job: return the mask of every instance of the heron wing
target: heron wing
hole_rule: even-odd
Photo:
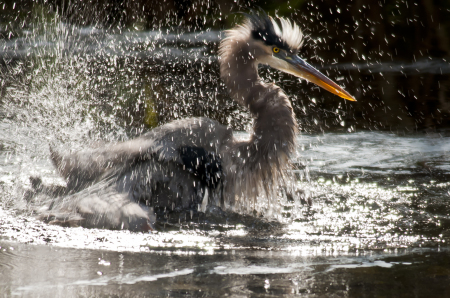
[[[153,213],[145,206],[129,199],[129,193],[122,193],[117,191],[116,184],[116,179],[110,178],[95,184],[77,193],[70,195],[53,199],[49,205],[39,212],[39,218],[51,224],[71,226],[81,226],[91,228],[122,229],[126,229],[134,231],[147,231],[152,229],[152,225],[156,219]]]
[[[162,163],[167,162],[174,162],[183,166],[184,162],[180,152],[181,148],[202,148],[207,152],[218,154],[219,149],[228,139],[232,138],[232,131],[226,127],[213,120],[206,118],[190,118],[172,122],[156,128],[138,138],[124,142],[105,146],[101,148],[87,150],[64,156],[52,150],[52,159],[60,174],[68,180],[68,189],[79,190],[85,188],[115,173],[127,171],[136,164],[145,161],[151,160]]]

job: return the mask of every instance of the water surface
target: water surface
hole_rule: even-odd
[[[94,27],[81,27],[55,20],[25,36],[1,40],[2,78],[0,108],[0,295],[5,296],[85,297],[108,296],[134,297],[163,296],[305,296],[309,297],[338,296],[444,297],[450,295],[450,260],[449,256],[450,226],[450,133],[444,128],[434,129],[420,123],[438,123],[444,115],[413,116],[401,107],[395,95],[402,98],[409,91],[395,85],[384,95],[388,84],[405,81],[404,86],[417,85],[431,74],[448,81],[448,64],[444,60],[428,59],[407,63],[400,61],[369,63],[334,63],[332,76],[341,84],[351,86],[356,79],[359,101],[353,106],[305,84],[264,68],[260,72],[265,80],[279,82],[290,96],[301,126],[295,163],[296,185],[303,200],[282,203],[271,218],[213,211],[204,213],[174,212],[157,221],[157,231],[148,234],[52,226],[36,220],[27,195],[32,186],[29,177],[38,177],[47,185],[65,186],[50,162],[49,144],[69,152],[111,141],[127,140],[159,124],[187,116],[209,116],[240,131],[251,128],[249,113],[230,100],[219,79],[216,54],[217,43],[221,36],[218,31],[187,32],[145,31],[110,31]],[[436,98],[442,94],[435,90],[422,96]],[[371,76],[369,89],[364,78]],[[324,72],[331,67],[319,65]],[[387,102],[380,105],[380,97]]]
[[[170,214],[167,219],[158,223],[159,231],[148,234],[51,226],[38,221],[25,211],[20,211],[20,190],[26,186],[17,187],[14,182],[37,173],[49,181],[58,181],[49,160],[11,158],[3,151],[0,164],[3,187],[16,202],[7,204],[4,197],[0,223],[0,263],[3,268],[0,289],[8,296],[97,296],[108,295],[131,296],[172,295],[176,296],[247,295],[302,295],[314,297],[330,294],[355,296],[368,295],[408,296],[414,293],[420,296],[445,296],[450,290],[450,256],[448,251],[450,218],[449,147],[448,139],[437,134],[408,136],[400,136],[388,133],[359,132],[350,134],[299,135],[299,147],[298,186],[305,191],[313,205],[293,203],[285,206],[278,221],[233,214],[222,216],[214,214],[196,214],[191,220],[188,214]]]

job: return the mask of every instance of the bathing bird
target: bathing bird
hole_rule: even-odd
[[[220,42],[219,51],[220,75],[231,98],[249,111],[253,118],[253,127],[248,139],[244,140],[235,137],[231,128],[216,121],[203,117],[178,120],[162,125],[134,139],[66,155],[51,149],[51,157],[58,171],[66,180],[70,193],[55,199],[41,211],[40,218],[55,224],[72,223],[87,227],[149,231],[155,218],[152,212],[155,208],[170,210],[175,208],[203,210],[208,206],[216,206],[226,210],[235,210],[239,212],[251,212],[259,198],[265,198],[269,209],[271,203],[276,203],[276,192],[289,178],[290,161],[295,151],[295,141],[298,127],[290,100],[283,90],[275,84],[266,82],[259,77],[258,70],[259,65],[267,65],[275,69],[309,81],[326,90],[347,100],[354,101],[354,97],[303,59],[298,54],[303,42],[303,35],[298,25],[285,18],[271,18],[263,10],[245,13],[243,23],[230,30],[225,31],[225,38]]]

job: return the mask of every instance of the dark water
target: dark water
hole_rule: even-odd
[[[235,105],[228,97],[218,77],[216,50],[221,34],[217,30],[189,31],[182,28],[170,30],[109,30],[96,26],[79,26],[47,15],[38,25],[23,27],[30,32],[0,40],[1,71],[0,130],[0,296],[69,297],[232,296],[383,297],[446,297],[450,295],[450,142],[446,116],[446,99],[449,68],[444,56],[431,53],[423,59],[370,60],[382,51],[365,53],[361,46],[355,48],[358,59],[340,63],[331,56],[322,59],[337,62],[315,64],[358,97],[357,104],[344,102],[305,83],[264,68],[260,72],[264,79],[278,82],[291,97],[301,126],[296,159],[297,186],[305,192],[305,202],[283,204],[272,219],[230,213],[223,215],[211,212],[204,214],[172,213],[158,222],[158,232],[148,234],[51,226],[36,220],[25,195],[31,187],[30,176],[40,177],[46,185],[64,185],[51,164],[48,149],[49,144],[68,150],[76,150],[103,142],[128,139],[156,125],[187,116],[209,116],[242,131],[252,125],[247,111]],[[316,53],[326,53],[325,32],[312,36]],[[370,27],[362,26],[353,35],[370,33]],[[310,5],[315,12],[323,8]]]
[[[107,104],[112,100],[124,109],[119,113],[130,125],[138,126],[145,121],[164,123],[170,120],[188,115],[205,115],[244,130],[246,117],[238,117],[242,110],[230,101],[218,77],[216,58],[220,31],[234,26],[243,16],[236,12],[248,12],[249,7],[260,6],[272,15],[284,16],[298,23],[306,35],[300,55],[336,81],[358,99],[357,103],[346,103],[313,86],[274,72],[262,72],[263,77],[268,81],[276,80],[291,96],[295,112],[307,132],[346,131],[357,129],[407,132],[416,131],[436,131],[450,127],[450,108],[448,101],[450,86],[450,1],[437,1],[399,0],[390,2],[375,0],[335,2],[330,0],[285,2],[271,1],[190,0],[186,1],[167,0],[119,2],[111,0],[93,1],[89,6],[82,0],[64,1],[43,1],[20,0],[16,1],[0,1],[0,67],[4,68],[20,62],[35,62],[31,68],[20,70],[29,74],[39,67],[66,59],[73,60],[71,64],[52,69],[54,75],[69,71],[72,65],[84,72],[72,71],[70,78],[76,75],[77,80],[67,79],[66,86],[74,92],[79,91],[78,98],[86,98],[96,107],[108,113],[113,107]],[[7,79],[0,86],[1,97],[5,96],[9,87],[20,82],[29,85],[24,78],[18,81]],[[145,116],[148,111],[145,107],[152,104],[158,119]]]
[[[2,266],[0,287],[3,296],[42,297],[110,297],[144,297],[163,296],[180,297],[267,296],[272,297],[289,296],[322,297],[326,296],[377,297],[445,297],[450,294],[449,275],[450,256],[448,251],[426,250],[415,250],[386,253],[369,252],[369,253],[321,256],[292,252],[244,250],[220,250],[213,253],[182,250],[157,251],[142,253],[68,249],[49,246],[36,246],[4,242],[0,242],[2,246],[0,256]]]

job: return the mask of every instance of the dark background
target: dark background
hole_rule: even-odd
[[[450,104],[448,98],[450,91],[450,1],[417,0],[413,1],[361,0],[348,1],[324,0],[311,1],[296,0],[287,2],[281,1],[213,1],[209,0],[121,1],[113,0],[93,1],[4,1],[0,0],[0,37],[5,40],[20,37],[27,28],[33,25],[33,19],[53,11],[63,12],[65,21],[82,26],[100,26],[112,30],[134,28],[145,31],[159,29],[193,31],[205,30],[209,28],[220,30],[230,28],[242,18],[236,13],[260,6],[271,15],[285,16],[301,25],[307,38],[300,55],[344,86],[358,101],[354,103],[343,101],[308,84],[302,83],[299,90],[299,83],[282,74],[267,75],[263,69],[262,75],[277,81],[293,99],[294,107],[303,129],[307,131],[354,131],[358,129],[389,130],[396,132],[421,131],[446,131],[450,126]],[[183,116],[204,115],[226,122],[226,118],[239,108],[234,105],[219,105],[215,102],[209,105],[198,106],[175,115],[166,113],[167,107],[158,108],[158,124]],[[218,66],[212,66],[208,70],[213,76],[218,77]],[[137,113],[134,121],[141,121],[144,116]],[[178,71],[183,73],[183,65],[178,65]],[[230,124],[241,129],[238,122]],[[311,96],[315,98],[315,102],[310,101]],[[2,94],[6,92],[3,85]],[[217,49],[217,43],[212,48]]]

